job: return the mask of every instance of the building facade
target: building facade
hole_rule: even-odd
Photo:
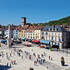
[[[39,29],[37,29],[35,30],[33,36],[34,34],[34,39],[39,40],[41,39],[41,30]]]
[[[13,30],[13,38],[14,40],[18,40],[18,30]]]
[[[4,36],[6,39],[9,35],[7,34],[9,34],[9,30],[5,30],[4,32]],[[13,37],[13,30],[10,30],[11,36],[12,39]]]
[[[40,40],[41,38],[41,28],[43,27],[37,26],[31,26],[26,30],[25,34],[25,38],[31,39]]]
[[[68,44],[68,40],[67,35],[68,34],[67,31],[63,30],[65,29],[59,26],[47,26],[43,28],[41,34],[41,39],[47,41],[51,42],[50,43],[50,46],[57,45],[60,47],[58,48],[66,48],[68,46],[67,42]]]

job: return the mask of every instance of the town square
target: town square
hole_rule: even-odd
[[[68,0],[0,0],[0,70],[70,70],[70,1]]]

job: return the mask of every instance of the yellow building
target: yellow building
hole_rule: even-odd
[[[22,39],[22,38],[33,39],[40,40],[41,38],[41,28],[43,27],[39,26],[29,26],[31,27],[27,28],[28,27],[27,24],[22,30],[21,28],[21,32],[20,30],[18,34],[19,36],[18,37]]]
[[[20,32],[19,30],[18,37],[19,39],[23,39],[21,38],[25,37],[25,30],[21,30]]]

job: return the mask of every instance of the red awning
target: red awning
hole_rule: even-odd
[[[32,42],[33,42],[37,43],[41,41],[39,40],[32,40]]]

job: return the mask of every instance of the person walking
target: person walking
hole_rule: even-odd
[[[65,63],[64,58],[62,55],[61,60],[61,64],[63,67]]]
[[[49,55],[49,59],[50,61],[50,57]]]
[[[34,61],[34,65],[37,65],[37,61]]]

